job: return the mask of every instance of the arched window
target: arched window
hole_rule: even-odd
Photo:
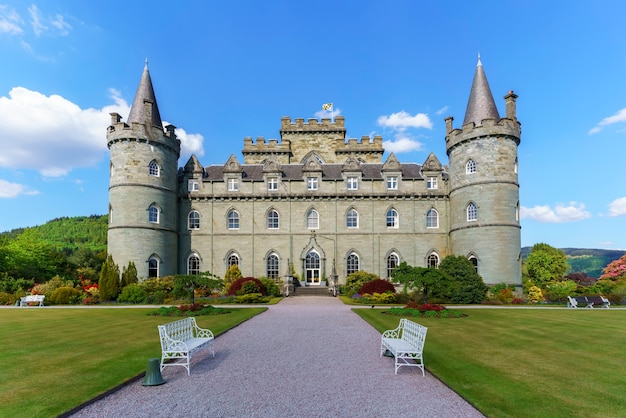
[[[359,224],[358,222],[359,218],[358,213],[354,208],[350,208],[352,209],[349,209],[346,215],[346,226],[349,228],[358,228]]]
[[[148,277],[152,278],[157,277],[159,277],[159,259],[155,256],[151,256],[148,261]]]
[[[239,257],[236,253],[232,252],[234,253],[230,253],[227,258],[227,267],[229,268],[233,265],[239,265],[239,261],[240,261]]]
[[[466,210],[467,214],[467,221],[476,221],[477,219],[477,208],[475,204],[476,203],[470,202],[467,206]]]
[[[346,260],[346,275],[351,275],[349,274],[354,273],[360,270],[360,262],[359,258],[357,254],[353,252],[349,254]]]
[[[438,268],[439,262],[439,256],[434,252],[430,254],[427,259],[427,267]]]
[[[387,211],[386,216],[386,224],[388,228],[398,228],[399,226],[399,218],[397,210],[396,211],[393,207]]]
[[[466,164],[466,174],[471,174],[476,172],[477,167],[476,163],[473,159],[469,159]]]
[[[478,260],[476,256],[475,255],[471,255],[468,259],[472,264],[474,267],[476,272],[478,273]]]
[[[393,270],[399,265],[399,259],[397,255],[398,254],[392,253],[387,257],[387,278],[391,278]]]
[[[266,264],[266,273],[267,277],[273,279],[277,279],[279,276],[279,259],[278,257],[274,252],[267,257]]]
[[[194,210],[189,213],[188,218],[188,228],[189,230],[198,229],[200,228],[200,213]]]
[[[518,201],[515,208],[515,219],[518,223],[520,219],[520,208],[519,201]]]
[[[306,218],[306,222],[308,230],[309,229],[318,229],[319,227],[319,216],[317,211],[313,209],[310,209],[307,213]]]
[[[228,212],[227,219],[227,228],[230,230],[235,230],[239,229],[239,213],[235,210],[231,210]]]
[[[152,176],[158,177],[160,174],[160,169],[158,163],[154,160],[152,160],[149,164],[149,175]]]
[[[271,209],[267,214],[267,228],[270,229],[278,229],[279,227],[279,215],[277,211],[273,209]]]
[[[426,227],[429,228],[438,228],[438,212],[433,208],[432,208],[427,212],[426,217]]]
[[[200,259],[198,255],[197,254],[193,254],[189,256],[188,261],[187,274],[190,275],[196,275],[200,273]]]
[[[149,207],[148,213],[149,217],[149,222],[158,224],[159,222],[159,208],[155,205],[154,204]]]

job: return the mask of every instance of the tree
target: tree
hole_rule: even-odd
[[[348,296],[351,296],[357,293],[364,283],[380,278],[377,275],[363,271],[358,271],[348,275],[346,279],[346,283],[343,288],[343,293]]]
[[[542,288],[549,282],[557,280],[562,280],[566,273],[568,268],[566,257],[564,252],[549,245],[544,243],[539,243],[534,245],[526,260],[528,275],[529,279],[536,285]]]
[[[128,266],[123,268],[122,274],[121,287],[122,289],[130,284],[138,283],[137,270],[133,261],[129,261]]]
[[[120,276],[119,267],[115,264],[111,255],[108,255],[107,260],[102,264],[99,281],[99,296],[102,301],[108,301],[116,299],[120,291]]]
[[[402,262],[397,268],[393,270],[392,275],[395,281],[403,285],[403,291],[406,295],[409,290],[414,291],[421,291],[423,298],[425,303],[429,297],[436,297],[440,299],[446,299],[450,278],[444,271],[434,268],[416,267],[408,265],[406,262]]]
[[[232,264],[228,269],[225,274],[224,279],[224,287],[228,290],[230,286],[234,281],[243,277],[239,268],[237,264]]]
[[[485,299],[488,289],[484,283],[481,276],[477,273],[475,267],[466,257],[449,255],[439,264],[439,269],[447,274],[450,278],[450,285],[447,291],[447,295],[450,301],[454,303],[480,303]]]
[[[195,304],[195,290],[199,288],[217,289],[221,289],[223,285],[223,281],[218,277],[209,272],[202,272],[198,274],[186,275],[174,275],[174,287],[173,291],[176,296],[185,296],[190,295],[191,299],[191,305]]]
[[[607,279],[615,281],[623,278],[626,279],[626,254],[618,259],[608,264],[602,271],[603,273],[600,279]]]

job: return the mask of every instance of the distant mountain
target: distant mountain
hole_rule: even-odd
[[[565,253],[569,267],[568,272],[574,272],[585,273],[591,277],[597,278],[601,276],[603,270],[609,263],[622,257],[626,252],[618,250],[592,249],[568,248],[559,249]],[[531,247],[522,247],[522,256],[525,260],[532,249]]]

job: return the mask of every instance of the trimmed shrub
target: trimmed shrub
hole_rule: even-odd
[[[0,292],[0,305],[14,305],[17,299],[14,295],[6,292]]]
[[[118,298],[118,302],[126,303],[139,304],[146,303],[148,296],[147,292],[138,284],[131,284],[124,287]]]
[[[236,280],[231,284],[227,293],[229,295],[240,295],[252,293],[259,293],[266,296],[266,291],[265,287],[261,281],[253,277],[245,277]],[[252,282],[252,284],[248,285],[244,288],[244,284],[247,282]]]
[[[389,281],[381,279],[376,279],[365,283],[361,287],[357,293],[364,295],[365,294],[372,294],[377,293],[382,294],[388,292],[395,293],[395,289],[393,285]]]
[[[281,295],[281,291],[279,287],[275,281],[271,279],[267,278],[260,278],[261,283],[265,286],[267,296],[279,296]]]
[[[366,283],[374,280],[379,278],[377,275],[363,271],[359,271],[349,274],[346,279],[346,283],[341,289],[344,294],[350,297],[355,294],[359,293],[359,289]]]
[[[258,303],[263,303],[267,302],[267,299],[263,297],[264,296],[259,293],[251,293],[247,294],[244,294],[240,296],[237,297],[236,302],[237,303],[245,304]]]
[[[50,302],[54,304],[76,304],[80,302],[82,296],[82,292],[76,288],[70,287],[60,287],[53,291],[50,297]]]

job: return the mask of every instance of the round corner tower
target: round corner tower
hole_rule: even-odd
[[[111,113],[111,125],[107,130],[107,143],[110,153],[109,217],[108,236],[108,252],[121,269],[133,261],[137,269],[138,278],[159,277],[175,274],[178,266],[177,200],[177,169],[181,142],[176,138],[174,126],[163,128],[150,76],[146,62],[136,94],[126,123],[122,122],[119,114]]]
[[[479,57],[462,129],[452,129],[452,117],[446,118],[446,148],[450,166],[450,247],[453,254],[466,256],[477,266],[477,270],[487,285],[502,283],[521,285],[521,228],[519,220],[519,194],[517,149],[520,142],[521,126],[516,117],[516,95],[511,91],[505,96],[506,114],[504,118],[500,118]]]

